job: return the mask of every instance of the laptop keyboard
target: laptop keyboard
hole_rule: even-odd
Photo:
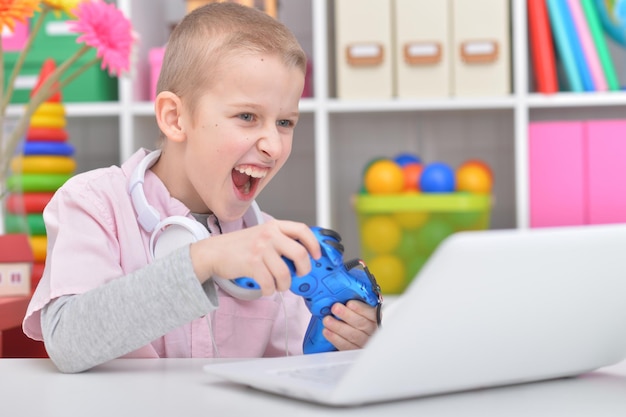
[[[293,378],[306,380],[319,383],[330,384],[336,383],[344,374],[354,362],[347,362],[345,363],[341,363],[311,367],[287,369],[279,370],[275,371],[276,374]]]

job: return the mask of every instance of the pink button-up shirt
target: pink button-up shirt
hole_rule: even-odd
[[[43,340],[40,315],[42,308],[53,299],[65,295],[80,294],[141,268],[150,262],[149,245],[150,234],[140,227],[128,191],[128,179],[147,151],[139,150],[121,167],[112,167],[95,170],[73,177],[59,190],[44,212],[46,222],[48,243],[45,271],[28,308],[23,324],[24,332],[33,339]],[[211,357],[215,355],[211,338],[215,339],[220,357],[246,357],[279,356],[285,354],[285,346],[289,347],[290,354],[301,354],[303,337],[310,317],[302,298],[290,292],[283,293],[283,301],[278,294],[250,302],[238,300],[218,289],[219,307],[210,314],[210,327],[206,317],[199,318],[155,340],[150,344],[131,353],[126,357]],[[152,171],[148,170],[145,175],[144,190],[147,200],[164,217],[177,215],[190,216],[189,209],[177,199],[172,198],[164,185]],[[243,220],[221,224],[223,233],[244,228]]]

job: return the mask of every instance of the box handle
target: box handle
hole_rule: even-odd
[[[68,20],[59,20],[57,21],[51,21],[46,24],[44,28],[46,35],[51,37],[72,36],[78,37],[77,32],[72,32]]]
[[[499,52],[499,45],[497,41],[489,40],[474,40],[470,41],[461,42],[460,49],[460,54],[463,62],[472,64],[475,63],[491,63],[497,60]]]
[[[346,59],[348,64],[352,66],[375,66],[383,63],[384,49],[383,45],[375,43],[359,43],[346,46]]]
[[[442,45],[438,42],[432,41],[425,41],[421,42],[409,42],[405,44],[403,49],[404,53],[404,61],[410,65],[425,65],[436,64],[440,62],[442,58]]]

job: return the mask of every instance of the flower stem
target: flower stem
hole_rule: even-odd
[[[100,58],[94,56],[94,58],[81,66],[81,67],[70,74],[59,83],[57,89],[53,89],[52,94],[56,93],[57,90],[60,90],[70,83],[82,74],[96,63],[100,62]]]
[[[42,5],[42,10],[31,29],[25,45],[20,52],[13,68],[9,79],[6,85],[6,90],[4,90],[4,57],[3,51],[0,49],[0,87],[0,129],[0,162],[0,183],[4,183],[8,169],[8,164],[18,143],[13,144],[11,138],[5,145],[4,140],[4,127],[6,110],[13,95],[15,82],[24,64],[27,55],[30,50],[36,36],[43,24],[45,18],[51,9],[46,5]],[[2,201],[3,196],[0,196],[0,201]]]
[[[0,109],[0,113],[4,114],[13,94],[15,81],[17,78],[22,68],[28,53],[36,36],[43,24],[44,20],[50,9],[47,5],[43,5],[42,10],[34,24],[28,37],[27,42],[24,47],[20,52],[7,84],[7,89],[6,94],[2,96],[2,101]]]
[[[2,152],[3,158],[0,165],[0,180],[4,179],[9,171],[11,159],[16,149],[19,142],[27,128],[31,117],[39,106],[53,94],[55,83],[59,83],[61,76],[82,56],[92,48],[83,44],[78,51],[54,70],[34,93],[25,107],[24,112],[20,117],[18,123],[9,136],[7,143]]]

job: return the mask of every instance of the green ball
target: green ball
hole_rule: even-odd
[[[483,214],[483,212],[477,211],[470,212],[465,212],[449,213],[446,217],[456,230],[472,230],[481,229]]]
[[[401,240],[396,252],[402,258],[406,260],[412,259],[419,254],[420,250],[420,241],[418,231],[414,230],[404,230],[402,236]]]
[[[436,248],[445,238],[454,233],[454,229],[449,222],[447,222],[439,218],[434,218],[429,221],[421,228],[419,229],[418,234],[419,243],[421,252],[432,253]]]
[[[406,261],[407,282],[411,282],[417,275],[424,265],[428,259],[428,257],[423,255],[416,255]]]

